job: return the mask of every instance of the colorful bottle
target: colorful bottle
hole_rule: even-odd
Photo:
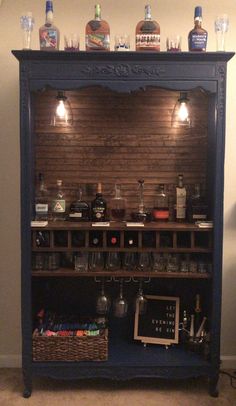
[[[85,201],[82,200],[82,189],[80,188],[79,187],[78,198],[76,201],[72,202],[70,208],[69,219],[72,221],[89,221],[90,219],[90,211],[89,204]]]
[[[166,193],[164,184],[161,184],[160,183],[158,192],[156,196],[154,209],[153,210],[153,219],[156,221],[168,221],[169,219],[169,201],[167,191]]]
[[[109,51],[110,49],[110,28],[108,23],[104,20],[102,20],[101,15],[101,7],[98,3],[95,6],[95,18],[87,23],[85,31],[86,52],[87,51],[95,51],[93,50]]]
[[[190,32],[188,36],[189,51],[195,52],[196,51],[206,51],[208,34],[206,30],[202,28],[202,7],[198,6],[196,8],[195,6],[194,21],[194,27]]]
[[[185,221],[186,217],[186,189],[183,183],[183,176],[184,175],[180,174],[178,176],[178,184],[176,188],[176,221],[181,222]]]
[[[91,206],[91,213],[92,221],[96,221],[97,222],[106,220],[106,216],[107,206],[105,199],[103,198],[102,191],[102,187],[101,183],[98,183],[97,191],[95,199],[92,201]]]
[[[46,3],[46,21],[44,25],[39,29],[39,34],[40,50],[45,51],[50,51],[59,50],[60,34],[59,30],[58,29],[53,23],[53,1],[49,1],[47,0]]]
[[[65,220],[66,218],[66,202],[64,194],[62,190],[62,180],[57,180],[57,189],[55,198],[52,201],[52,212],[53,220]]]
[[[145,9],[145,18],[137,24],[136,29],[136,51],[160,51],[160,26],[157,22],[152,19],[151,14],[151,6],[146,4]]]
[[[42,173],[40,173],[39,176],[39,187],[37,193],[37,195],[35,201],[35,220],[40,221],[47,221],[48,219],[48,203],[47,190],[46,186],[44,182],[44,177]]]

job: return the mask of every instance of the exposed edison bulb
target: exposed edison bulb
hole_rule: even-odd
[[[60,118],[65,118],[67,113],[66,110],[65,105],[63,100],[59,100],[58,107],[57,105],[56,113],[59,117]]]
[[[189,113],[187,103],[185,101],[181,101],[180,104],[178,114],[180,120],[183,121],[188,121],[189,117]]]

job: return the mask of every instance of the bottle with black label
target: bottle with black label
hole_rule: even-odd
[[[92,221],[98,222],[103,221],[107,220],[106,219],[107,204],[102,194],[102,184],[100,183],[98,183],[96,196],[94,200],[92,201],[91,206],[91,211]]]
[[[78,197],[79,198],[75,201],[71,203],[69,216],[69,220],[74,221],[89,221],[90,219],[90,211],[89,204],[85,201],[82,200],[82,190],[83,189],[79,188]]]
[[[194,187],[194,191],[192,195],[190,197],[188,201],[188,205],[187,209],[188,215],[188,220],[191,222],[202,221],[207,221],[208,207],[205,200],[205,199],[202,195],[201,191],[200,184],[195,184]]]

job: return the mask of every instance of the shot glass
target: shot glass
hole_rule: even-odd
[[[178,35],[174,36],[168,37],[167,36],[166,45],[167,52],[180,52],[181,50],[181,37]]]
[[[66,51],[75,52],[79,51],[79,35],[76,33],[71,33],[67,35],[64,35],[64,50]]]
[[[225,51],[226,41],[226,35],[228,31],[229,25],[229,19],[226,13],[222,15],[216,17],[218,18],[215,19],[215,23],[216,43],[216,50],[219,51]]]
[[[123,34],[121,35],[116,35],[115,38],[115,43],[114,50],[117,51],[129,51],[130,49],[130,39],[128,35],[127,34]]]

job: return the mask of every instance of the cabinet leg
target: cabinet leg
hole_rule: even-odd
[[[209,381],[209,392],[210,396],[214,397],[218,397],[219,392],[218,391],[218,387],[217,389],[219,376],[217,373],[217,375],[210,378]]]
[[[23,380],[24,384],[23,397],[25,398],[29,398],[31,396],[32,390],[32,379],[31,374],[27,371],[23,370]]]

